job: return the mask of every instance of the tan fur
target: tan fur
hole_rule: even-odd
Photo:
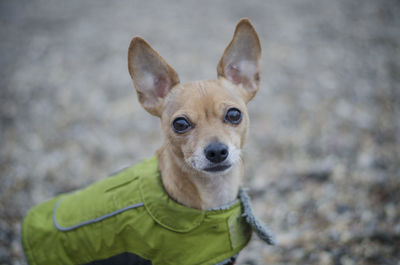
[[[253,98],[258,89],[259,83],[259,73],[261,50],[257,34],[248,19],[242,19],[237,25],[233,39],[226,49],[218,65],[218,72],[219,78],[215,80],[199,81],[179,85],[179,78],[175,71],[142,39],[137,37],[132,40],[129,50],[128,58],[129,70],[138,94],[140,103],[152,114],[160,117],[164,140],[162,147],[158,151],[159,165],[163,184],[167,192],[172,198],[186,206],[199,209],[208,209],[218,207],[229,203],[235,200],[243,173],[243,166],[240,152],[246,139],[249,121],[246,106],[247,102]],[[218,141],[226,144],[229,148],[229,161],[233,164],[227,171],[211,173],[198,168],[204,161],[204,150],[208,144]],[[188,118],[193,126],[189,131],[182,134],[178,133],[171,128],[174,118],[183,117]],[[242,113],[242,121],[236,125],[224,121],[225,114],[229,108],[238,108]]]

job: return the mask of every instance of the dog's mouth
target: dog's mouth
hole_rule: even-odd
[[[230,165],[215,165],[217,166],[213,166],[205,168],[204,167],[204,171],[211,172],[221,172],[226,170],[230,168],[232,166]]]

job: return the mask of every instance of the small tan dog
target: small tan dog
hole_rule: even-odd
[[[163,184],[167,192],[173,199],[186,206],[203,210],[220,207],[229,204],[237,198],[239,187],[243,174],[243,167],[241,150],[244,145],[249,125],[249,120],[246,105],[255,95],[259,88],[261,47],[256,31],[248,19],[242,19],[237,25],[233,38],[225,50],[218,64],[218,80],[197,81],[185,84],[180,84],[178,76],[174,70],[146,41],[139,37],[135,37],[131,42],[128,55],[128,61],[129,71],[134,83],[140,103],[151,114],[160,117],[163,131],[165,136],[163,145],[157,152]]]
[[[249,120],[246,105],[255,95],[259,87],[259,79],[261,48],[257,34],[248,19],[242,19],[237,26],[233,37],[218,64],[218,79],[180,84],[177,73],[139,36],[131,41],[128,57],[129,68],[140,102],[147,111],[161,119],[164,142],[156,156],[124,170],[109,178],[103,179],[81,190],[57,196],[32,208],[25,217],[22,228],[22,243],[28,264],[52,265],[56,264],[79,265],[123,265],[224,265],[233,264],[238,254],[249,242],[252,230],[269,245],[274,243],[271,233],[252,213],[250,201],[244,190],[239,188],[243,174],[242,151],[249,125]]]

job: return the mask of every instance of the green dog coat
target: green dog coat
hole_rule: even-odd
[[[153,157],[118,173],[113,176],[94,183],[86,188],[72,193],[60,195],[35,207],[28,212],[22,224],[22,243],[26,259],[29,265],[41,265],[118,264],[190,265],[223,264],[245,247],[251,236],[252,227],[262,239],[262,228],[251,212],[251,206],[243,202],[247,196],[240,190],[241,198],[231,205],[217,210],[204,211],[182,206],[170,198],[164,190],[161,181],[157,158]],[[272,243],[271,235],[264,231],[267,243]]]

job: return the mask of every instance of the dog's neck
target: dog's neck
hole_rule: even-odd
[[[158,150],[157,154],[159,162],[159,167],[163,184],[165,189],[169,196],[178,202],[186,206],[203,210],[219,208],[232,202],[236,199],[242,175],[242,161],[238,162],[231,170],[224,174],[207,175],[206,173],[197,172],[185,165],[182,159],[177,157],[170,149],[164,146]]]

